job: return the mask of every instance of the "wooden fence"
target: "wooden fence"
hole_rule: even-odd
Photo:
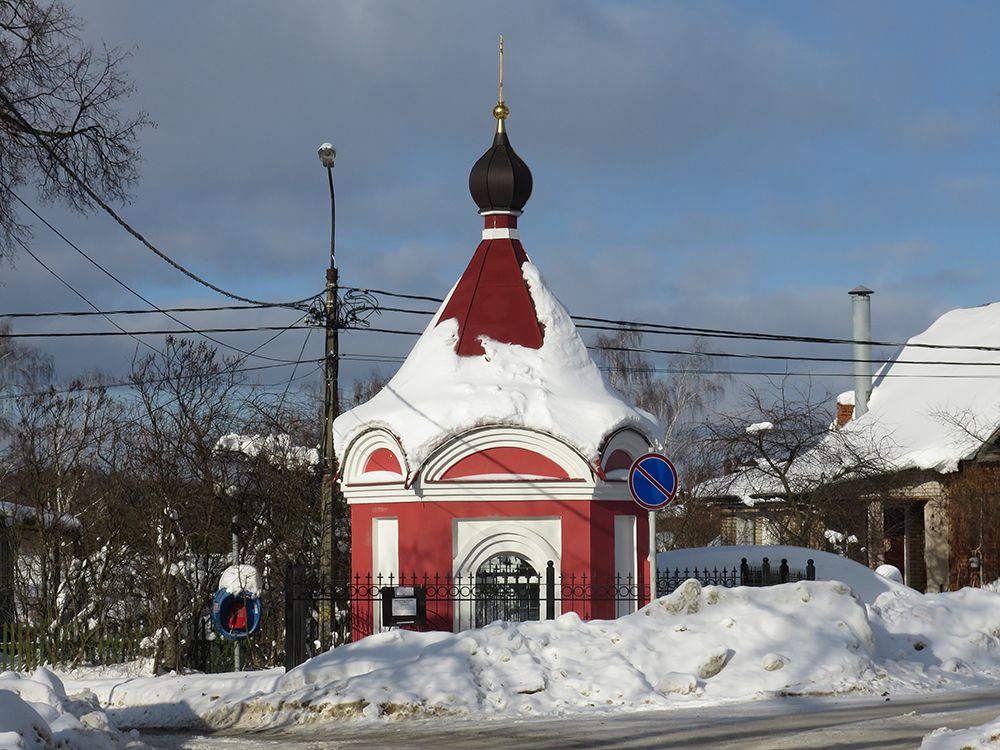
[[[96,628],[85,628],[75,624],[68,624],[52,630],[21,623],[0,624],[0,670],[29,671],[41,666],[57,666],[67,668],[83,666],[105,666],[130,662],[149,655],[151,649],[143,647],[143,641],[151,635],[149,629],[140,625],[113,625]],[[189,669],[205,672],[229,672],[233,665],[233,643],[220,638],[210,639],[199,639],[191,653],[190,664],[184,665]]]

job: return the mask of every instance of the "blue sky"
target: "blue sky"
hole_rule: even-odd
[[[919,332],[944,310],[998,300],[996,238],[1000,220],[1000,52],[995,39],[1000,7],[991,3],[794,2],[750,3],[440,2],[134,3],[77,3],[89,39],[134,50],[128,67],[139,91],[128,106],[144,108],[159,126],[142,134],[142,181],[124,214],[164,250],[211,281],[253,297],[299,298],[322,289],[328,230],[326,180],[314,150],[325,139],[337,145],[338,251],[344,284],[442,296],[459,275],[477,245],[481,222],[466,188],[469,168],[490,143],[496,74],[496,34],[506,34],[506,94],[511,142],[532,169],[536,188],[520,223],[524,245],[557,295],[575,313],[806,335],[849,336],[849,289],[860,282],[873,289],[874,336],[898,340]],[[162,306],[219,301],[145,251],[104,216],[80,217],[41,203],[42,211],[85,249]],[[2,311],[81,308],[28,257],[0,269]],[[67,376],[93,367],[123,374],[135,346],[128,339],[38,341]],[[101,307],[131,307],[138,304],[38,227],[32,247]],[[350,333],[343,348],[352,353],[405,354],[408,341]],[[193,324],[288,324],[288,312],[188,316]],[[107,328],[106,322],[18,321],[16,330]],[[281,336],[264,351],[278,357],[297,357],[303,333]],[[259,333],[225,337],[236,346],[254,346],[266,337]],[[761,345],[722,342],[708,348],[762,352]],[[370,367],[345,361],[346,381]],[[417,320],[384,318],[382,324],[418,328]],[[313,334],[305,352],[320,357],[321,336]],[[153,315],[129,325],[164,327]],[[670,347],[687,342],[665,339],[646,343]],[[823,387],[848,389],[850,378]]]

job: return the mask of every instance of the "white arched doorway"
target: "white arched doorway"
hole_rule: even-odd
[[[453,559],[453,573],[457,580],[470,584],[463,589],[468,595],[459,597],[455,604],[454,625],[456,631],[463,627],[480,626],[496,619],[545,619],[550,616],[546,602],[547,588],[545,571],[550,560],[557,572],[561,569],[561,519],[557,518],[528,518],[459,519],[454,521],[455,555]],[[551,616],[558,616],[560,608],[557,600]]]

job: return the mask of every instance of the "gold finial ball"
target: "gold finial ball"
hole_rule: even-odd
[[[509,109],[506,104],[501,101],[496,104],[493,110],[493,116],[498,120],[505,120],[509,115]]]

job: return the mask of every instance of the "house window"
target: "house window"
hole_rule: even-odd
[[[755,536],[755,528],[754,519],[741,516],[737,516],[735,520],[735,544],[740,545],[753,545],[756,543]]]
[[[489,558],[477,569],[475,590],[476,596],[475,627],[482,627],[496,620],[519,622],[538,620],[540,612],[540,575],[524,557],[510,553],[500,553]]]

